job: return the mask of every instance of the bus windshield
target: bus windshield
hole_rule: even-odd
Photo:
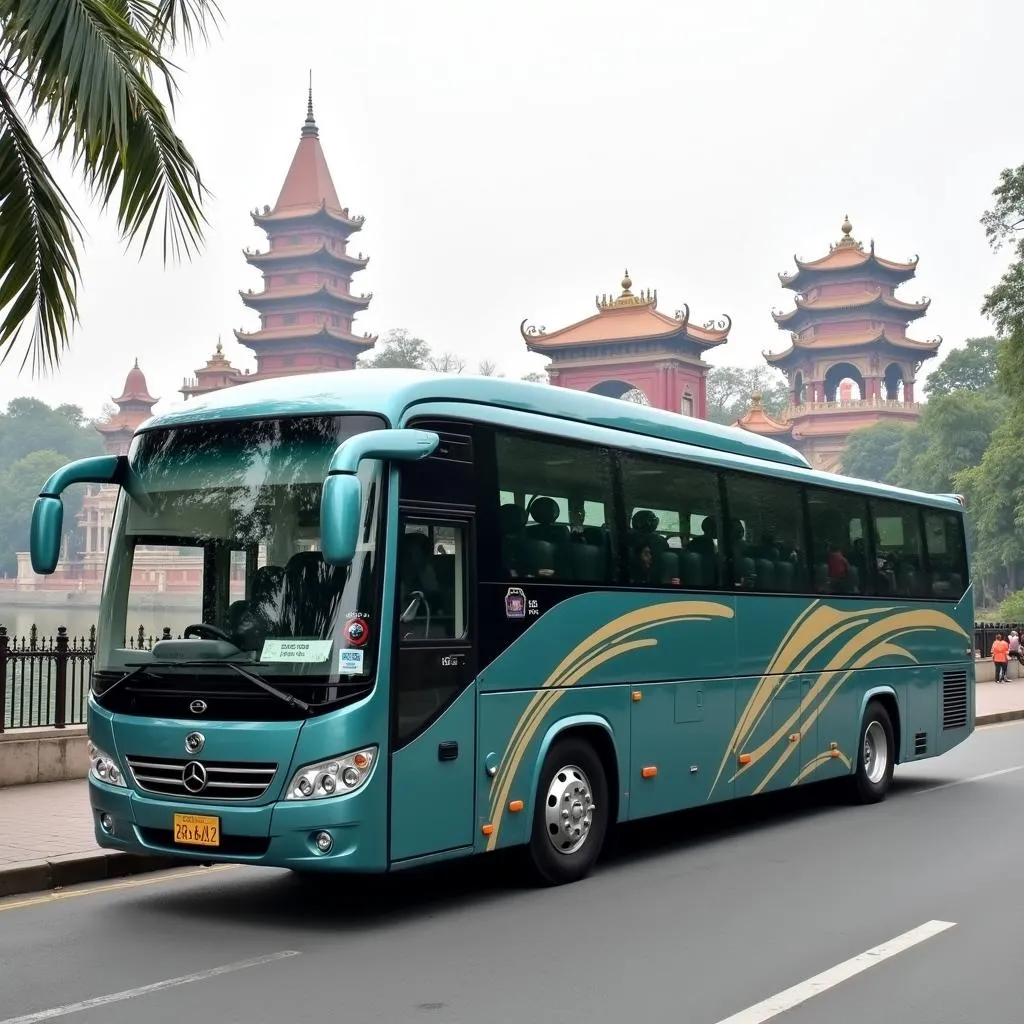
[[[177,638],[185,625],[197,626],[189,635],[222,642],[223,657],[257,664],[260,674],[366,678],[373,670],[379,589],[377,550],[381,479],[380,463],[366,462],[359,468],[364,504],[356,559],[348,567],[329,567],[320,554],[320,506],[323,481],[337,445],[355,434],[386,426],[381,418],[364,415],[325,415],[184,425],[142,433],[134,439],[128,456],[137,498],[122,490],[112,529],[102,603],[96,669],[105,674],[139,662],[133,617],[141,618],[147,606],[161,608],[165,616],[180,625],[171,634]]]

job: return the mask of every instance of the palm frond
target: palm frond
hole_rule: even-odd
[[[158,11],[146,36],[162,50],[182,45],[188,50],[192,50],[197,39],[205,43],[209,40],[209,28],[220,28],[221,12],[216,0],[158,0]]]
[[[76,293],[80,276],[75,242],[82,237],[71,205],[47,169],[43,155],[38,151],[7,90],[0,84],[0,354],[0,363],[7,359],[26,327],[31,323],[31,339],[22,363],[22,370],[31,356],[33,375],[41,363],[53,367],[68,344],[69,329],[78,317]]]
[[[58,149],[68,151],[73,164],[105,208],[121,186],[117,223],[129,244],[141,238],[143,251],[148,243],[156,220],[163,214],[163,259],[194,253],[202,242],[205,219],[201,208],[206,195],[196,163],[173,128],[169,114],[151,83],[151,75],[161,78],[170,99],[176,92],[173,67],[154,42],[133,27],[125,17],[156,19],[157,5],[143,0],[0,0],[0,11],[9,10],[5,45],[22,62],[19,68],[32,84],[27,94],[33,112],[46,116]]]

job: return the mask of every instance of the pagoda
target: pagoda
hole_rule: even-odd
[[[183,385],[179,390],[186,400],[193,397],[229,387],[239,382],[239,377],[249,379],[248,375],[241,374],[224,355],[221,339],[218,339],[214,353],[204,366],[196,370],[193,378],[185,378]]]
[[[779,275],[782,286],[796,293],[794,309],[771,314],[777,326],[790,333],[790,346],[781,352],[763,354],[768,364],[784,372],[789,384],[790,407],[776,419],[767,414],[757,399],[735,425],[794,444],[816,468],[837,472],[849,433],[883,422],[913,425],[921,412],[914,399],[914,382],[924,360],[935,356],[942,340],[918,341],[907,337],[908,324],[924,316],[931,301],[907,302],[895,296],[898,286],[914,278],[919,258],[900,263],[877,257],[873,240],[867,249],[852,236],[853,228],[847,216],[841,226],[842,236],[823,257],[807,262],[795,258],[796,272]]]
[[[159,399],[149,393],[147,380],[136,359],[133,367],[128,374],[119,397],[112,399],[118,409],[106,423],[97,424],[96,429],[102,436],[104,445],[108,453],[116,455],[127,454],[131,440],[138,426],[151,416],[153,407]]]
[[[120,488],[114,485],[91,485],[87,490],[75,523],[81,539],[80,554],[74,567],[74,576],[85,585],[99,586],[104,574],[110,530]],[[107,422],[96,424],[96,430],[101,434],[107,453],[126,456],[136,429],[152,415],[152,410],[158,399],[150,394],[146,378],[137,359],[126,378],[120,395],[113,399],[117,409]]]
[[[254,223],[266,233],[269,245],[265,251],[245,251],[245,260],[263,274],[263,290],[240,292],[243,303],[260,314],[261,328],[256,332],[235,331],[236,339],[256,355],[257,370],[243,379],[247,381],[311,372],[354,369],[357,357],[372,347],[376,339],[368,334],[357,336],[353,330],[354,317],[369,306],[372,295],[351,292],[352,275],[368,266],[368,257],[348,253],[349,238],[361,229],[365,218],[354,216],[340,202],[320,142],[310,87],[306,119],[301,130],[300,139],[275,206],[251,213]]]
[[[618,296],[601,295],[595,299],[597,314],[549,334],[544,327],[520,325],[520,331],[528,349],[551,359],[546,372],[553,385],[602,394],[700,418],[706,418],[706,377],[710,366],[701,358],[705,352],[726,342],[731,325],[730,318],[698,326],[690,322],[690,308],[685,305],[671,316],[658,311],[657,291],[632,292],[632,282],[627,269]]]

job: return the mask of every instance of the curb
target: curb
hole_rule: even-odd
[[[48,890],[89,882],[95,882],[181,867],[185,862],[172,857],[154,856],[111,851],[60,856],[44,860],[24,862],[8,868],[0,868],[0,898],[4,897]]]
[[[1009,710],[976,716],[975,723],[976,727],[1005,722],[1024,719],[1024,709],[1012,709]]]

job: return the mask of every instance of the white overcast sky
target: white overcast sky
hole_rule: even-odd
[[[509,375],[541,368],[544,360],[526,353],[517,328],[523,318],[552,330],[592,314],[594,293],[615,290],[626,266],[637,288],[657,288],[662,310],[671,313],[686,301],[697,323],[728,312],[734,323],[731,341],[710,358],[716,363],[755,365],[762,351],[785,348],[788,336],[774,326],[769,311],[793,304],[775,276],[801,258],[823,256],[848,212],[856,236],[893,260],[921,254],[919,273],[899,294],[933,299],[931,312],[912,329],[916,338],[945,337],[945,348],[991,330],[978,308],[1007,259],[989,252],[979,220],[1002,168],[1024,162],[1018,48],[1024,28],[1024,8],[1013,0],[907,0],[658,2],[419,0],[223,0],[223,34],[183,64],[178,124],[213,193],[206,250],[185,267],[164,269],[158,248],[141,260],[124,250],[113,227],[72,190],[87,223],[80,327],[57,375],[33,381],[16,354],[0,368],[0,404],[21,393],[80,404],[93,414],[119,389],[136,356],[163,408],[175,400],[183,378],[205,362],[220,335],[236,366],[255,365],[230,332],[257,327],[258,317],[242,306],[237,290],[260,286],[240,251],[264,242],[248,211],[276,200],[304,118],[309,69],[321,138],[342,202],[367,219],[352,247],[372,256],[353,288],[375,293],[370,309],[355,321],[360,332],[402,327],[470,360],[495,359]]]

